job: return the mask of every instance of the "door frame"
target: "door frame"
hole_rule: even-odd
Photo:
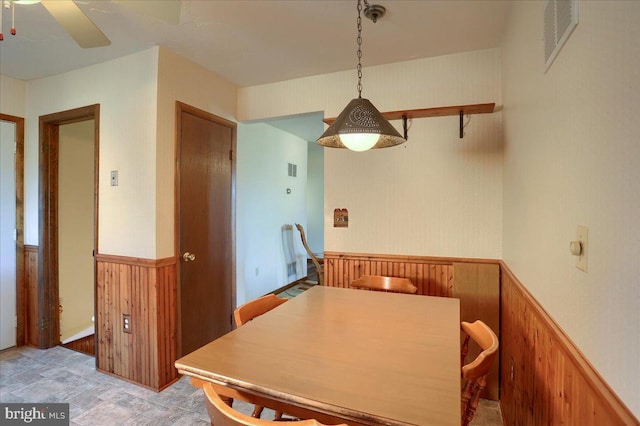
[[[17,318],[16,331],[16,347],[25,345],[26,341],[26,290],[24,278],[24,118],[0,113],[0,120],[15,123],[15,163],[14,167],[15,175],[15,184],[16,210],[15,214],[16,242],[16,313]]]
[[[100,104],[87,106],[41,116],[39,118],[39,201],[38,205],[39,223],[38,274],[38,310],[39,330],[38,347],[44,349],[60,345],[59,279],[58,274],[58,166],[59,144],[59,126],[94,119],[94,249],[94,313],[96,309],[96,278],[95,257],[97,253],[98,243],[99,144],[99,132]],[[97,347],[98,338],[96,329],[95,342]],[[98,354],[96,349],[96,363]]]
[[[236,254],[235,250],[236,234],[235,226],[236,220],[236,158],[237,136],[237,123],[223,118],[176,100],[175,152],[174,207],[174,252],[176,256],[176,286],[177,290],[176,313],[177,322],[176,339],[176,352],[178,357],[183,356],[182,352],[181,281],[180,227],[180,174],[182,134],[182,113],[188,113],[200,118],[228,127],[231,131],[231,186],[230,190],[231,216],[230,230],[231,246],[231,308],[234,309],[236,305],[236,273],[235,260]]]

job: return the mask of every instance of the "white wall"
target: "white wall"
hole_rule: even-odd
[[[324,206],[325,250],[331,251],[491,258],[501,258],[502,230],[502,126],[501,111],[492,114],[473,116],[463,140],[458,140],[458,117],[415,119],[411,126],[408,143],[402,146],[364,153],[353,153],[345,150],[325,149],[325,201]],[[501,104],[500,50],[491,49],[367,68],[363,72],[363,97],[369,98],[379,110],[386,111],[493,102]],[[355,94],[355,70],[239,89],[238,119],[252,120],[324,110],[326,116],[336,116]],[[333,228],[333,212],[334,208],[348,208],[350,216],[349,228]]]
[[[640,317],[640,146],[638,142],[640,107],[640,2],[579,1],[579,24],[548,72],[544,74],[543,44],[541,40],[544,2],[515,2],[511,21],[504,39],[504,130],[505,146],[504,169],[504,260],[545,309],[559,324],[636,416],[640,417],[639,381]],[[576,238],[576,225],[589,227],[588,273],[576,270],[574,257],[569,253],[569,241]]]
[[[308,164],[307,183],[307,225],[305,229],[308,244],[312,252],[318,254],[322,254],[324,250],[324,216],[323,212],[324,200],[324,148],[318,145],[314,142],[307,142],[308,151],[307,160]]]
[[[59,256],[58,260],[59,294],[63,308],[60,318],[60,340],[62,341],[87,328],[93,326],[92,319],[94,315],[94,262],[93,258],[94,236],[94,119],[60,126],[59,130],[58,231],[58,246]]]
[[[96,65],[41,79],[28,82],[25,155],[25,244],[38,245],[38,122],[39,116],[94,104],[100,104],[99,226],[99,253],[155,259],[156,255],[156,140],[157,78],[158,48],[152,48],[145,51]],[[111,170],[119,170],[119,185],[111,188],[109,176]]]
[[[164,48],[160,48],[158,69],[157,140],[157,185],[156,204],[157,220],[156,225],[157,247],[157,258],[174,256],[174,201],[175,149],[176,100],[229,120],[234,121],[237,100],[236,93],[236,86],[212,72]]]
[[[24,118],[26,114],[26,104],[27,82],[2,75],[0,75],[0,112],[6,114]]]
[[[296,280],[287,278],[286,261],[295,260],[298,264],[297,279],[306,275],[306,254],[294,224],[299,223],[306,227],[307,144],[303,139],[266,124],[256,123],[252,124],[238,124],[238,135],[236,221],[236,261],[237,305],[252,300]],[[287,171],[288,163],[297,164],[297,178],[289,177]],[[287,224],[293,226],[293,231],[287,234],[288,240],[284,243],[282,227]],[[287,260],[287,250],[291,244],[293,248]],[[291,193],[287,194],[287,188],[291,188]]]

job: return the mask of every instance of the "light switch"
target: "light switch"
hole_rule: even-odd
[[[587,272],[587,263],[588,241],[588,228],[585,226],[577,226],[577,240],[580,244],[580,254],[576,256],[576,268],[585,272]]]
[[[116,170],[112,170],[110,176],[110,185],[113,186],[118,186],[118,171]]]

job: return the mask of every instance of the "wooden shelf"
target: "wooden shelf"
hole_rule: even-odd
[[[478,104],[430,108],[387,112],[383,112],[382,115],[388,120],[397,120],[402,119],[404,114],[409,119],[415,118],[436,117],[459,115],[461,111],[465,115],[489,113],[494,113],[495,103],[487,103],[485,104]],[[336,117],[322,119],[324,122],[329,125],[334,122]]]

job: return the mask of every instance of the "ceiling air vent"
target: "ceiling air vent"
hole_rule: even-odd
[[[578,23],[578,4],[577,0],[547,0],[544,12],[544,39],[545,61],[545,72],[547,72],[556,57]]]

